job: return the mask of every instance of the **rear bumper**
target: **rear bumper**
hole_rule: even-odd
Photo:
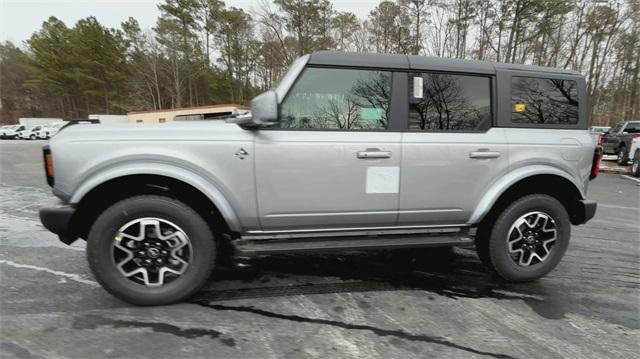
[[[579,208],[578,208],[580,219],[579,224],[583,224],[586,223],[594,217],[597,209],[597,204],[595,201],[585,200],[581,200],[579,203]]]
[[[58,235],[59,239],[66,244],[72,244],[77,238],[77,236],[73,235],[71,228],[71,222],[76,210],[75,208],[69,205],[63,205],[55,207],[42,208],[39,212],[40,219],[44,227],[50,231]]]

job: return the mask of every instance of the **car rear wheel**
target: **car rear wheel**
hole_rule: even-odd
[[[628,160],[629,160],[627,155],[626,146],[625,148],[624,146],[619,148],[617,155],[618,156],[617,161],[618,165],[619,165],[623,166],[628,164]]]
[[[145,195],[125,199],[115,204],[102,213],[92,227],[87,240],[87,255],[90,267],[98,282],[109,292],[118,298],[135,305],[160,305],[174,303],[189,297],[204,285],[214,266],[215,256],[214,238],[209,226],[200,215],[187,205],[172,198],[150,195]]]
[[[632,163],[632,175],[636,177],[640,177],[640,152],[639,154],[637,150]]]
[[[571,227],[568,213],[562,204],[553,197],[542,194],[536,194],[523,197],[508,206],[496,219],[488,237],[477,241],[479,255],[485,265],[505,280],[516,282],[525,282],[535,280],[545,275],[555,268],[565,253],[569,243]]]

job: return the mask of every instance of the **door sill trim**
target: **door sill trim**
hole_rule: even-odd
[[[440,233],[420,233],[409,235],[401,234],[378,236],[352,236],[332,238],[284,238],[265,240],[247,239],[243,238],[233,242],[236,257],[250,257],[254,256],[302,252],[315,253],[332,251],[373,250],[380,250],[408,248],[452,246],[468,246],[474,243],[469,229],[460,229],[456,232]]]
[[[456,224],[454,225],[431,225],[409,226],[394,226],[372,227],[342,228],[314,229],[289,230],[277,231],[263,231],[259,230],[247,231],[246,235],[241,236],[241,239],[253,240],[270,239],[305,238],[328,237],[361,236],[375,236],[401,234],[458,233],[464,228],[470,227],[470,224]]]

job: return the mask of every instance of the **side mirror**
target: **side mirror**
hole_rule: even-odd
[[[243,115],[228,119],[227,122],[237,124],[242,127],[247,128],[254,128],[270,126],[278,122],[278,108],[277,95],[275,91],[270,90],[255,97],[251,102],[251,114]]]
[[[255,97],[251,102],[251,110],[254,123],[259,126],[267,126],[272,125],[278,122],[278,108],[277,95],[275,91],[271,90]]]

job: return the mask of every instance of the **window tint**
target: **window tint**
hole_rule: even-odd
[[[387,128],[388,124],[391,89],[391,72],[345,69],[313,68],[307,68],[292,88],[281,106],[281,120],[278,127],[284,128],[317,129],[381,130]]]
[[[491,125],[490,79],[486,77],[428,73],[416,75],[423,78],[421,99],[419,93],[413,93],[414,84],[409,85],[412,90],[409,126],[411,130],[442,131],[467,131],[488,129]]]
[[[576,81],[568,80],[521,77],[512,77],[512,121],[515,123],[538,124],[576,124],[578,121],[578,98],[577,85]]]

